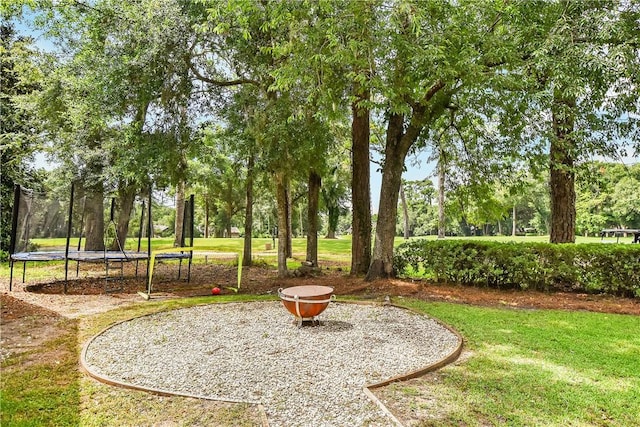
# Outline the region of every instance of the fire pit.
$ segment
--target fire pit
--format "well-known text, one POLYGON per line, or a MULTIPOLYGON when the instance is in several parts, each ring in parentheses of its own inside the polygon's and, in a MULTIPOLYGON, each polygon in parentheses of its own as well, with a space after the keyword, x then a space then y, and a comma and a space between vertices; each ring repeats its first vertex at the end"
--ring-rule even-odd
POLYGON ((278 294, 284 305, 290 313, 294 315, 298 323, 298 327, 301 327, 304 321, 311 321, 312 326, 320 323, 316 317, 323 312, 331 301, 335 300, 335 295, 332 296, 333 288, 325 286, 310 285, 304 286, 296 286, 278 290, 278 294))

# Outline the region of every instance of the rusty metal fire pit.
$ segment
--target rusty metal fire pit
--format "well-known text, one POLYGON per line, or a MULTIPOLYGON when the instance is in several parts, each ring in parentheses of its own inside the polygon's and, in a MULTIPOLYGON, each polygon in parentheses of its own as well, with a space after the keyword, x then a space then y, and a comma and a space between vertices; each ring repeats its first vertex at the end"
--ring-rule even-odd
POLYGON ((284 305, 290 313, 294 315, 298 323, 298 327, 301 327, 305 321, 310 321, 312 325, 320 324, 316 317, 326 309, 330 302, 335 300, 335 295, 332 294, 333 288, 325 286, 311 285, 296 286, 278 290, 278 294, 284 305))

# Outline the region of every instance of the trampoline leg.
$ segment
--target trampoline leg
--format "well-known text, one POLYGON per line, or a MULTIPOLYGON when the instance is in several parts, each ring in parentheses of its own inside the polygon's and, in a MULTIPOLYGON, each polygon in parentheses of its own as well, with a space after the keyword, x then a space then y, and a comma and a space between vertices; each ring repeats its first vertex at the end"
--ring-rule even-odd
POLYGON ((26 271, 26 261, 24 261, 23 264, 23 270, 22 281, 23 285, 25 283, 26 271))
POLYGON ((182 264, 182 260, 180 257, 179 262, 178 279, 182 278, 181 277, 181 270, 182 264))
POLYGON ((12 259, 10 262, 10 277, 9 290, 11 293, 12 289, 13 271, 13 269, 14 263, 12 259))

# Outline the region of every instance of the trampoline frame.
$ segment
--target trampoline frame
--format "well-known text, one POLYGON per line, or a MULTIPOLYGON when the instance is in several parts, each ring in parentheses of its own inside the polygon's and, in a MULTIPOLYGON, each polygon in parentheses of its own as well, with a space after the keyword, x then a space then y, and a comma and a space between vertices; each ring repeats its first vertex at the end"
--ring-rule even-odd
MULTIPOLYGON (((124 251, 118 240, 120 251, 110 251, 106 249, 102 251, 80 251, 83 230, 81 229, 78 244, 78 250, 70 250, 75 184, 71 183, 67 224, 67 231, 64 251, 15 252, 18 221, 18 213, 21 194, 21 186, 17 184, 14 187, 14 203, 12 213, 12 226, 9 245, 10 271, 9 291, 12 291, 14 262, 23 262, 22 282, 24 283, 26 278, 26 263, 30 261, 35 262, 64 261, 65 265, 64 293, 67 293, 68 285, 68 273, 69 261, 77 261, 76 274, 78 274, 79 262, 105 263, 105 280, 109 281, 109 263, 114 262, 122 263, 132 261, 136 261, 136 278, 138 274, 138 262, 142 260, 147 261, 146 278, 151 278, 150 262, 152 258, 151 243, 152 192, 150 187, 147 209, 147 252, 141 252, 142 229, 144 222, 144 201, 141 215, 137 251, 124 251)), ((189 214, 184 216, 181 240, 181 247, 158 254, 158 259, 178 259, 180 263, 177 278, 181 278, 182 260, 188 258, 188 270, 187 281, 190 281, 194 238, 194 220, 195 202, 193 193, 185 203, 185 208, 189 214), (185 246, 185 225, 188 218, 190 222, 190 237, 189 246, 185 246)), ((110 218, 110 224, 114 221, 114 199, 112 199, 110 218)))

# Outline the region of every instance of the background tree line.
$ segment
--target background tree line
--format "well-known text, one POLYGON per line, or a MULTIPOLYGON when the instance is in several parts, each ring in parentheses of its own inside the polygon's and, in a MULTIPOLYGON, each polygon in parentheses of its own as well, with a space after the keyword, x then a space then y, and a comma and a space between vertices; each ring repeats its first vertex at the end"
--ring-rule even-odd
MULTIPOLYGON (((506 235, 525 234, 548 235, 550 226, 550 210, 548 192, 548 176, 543 175, 537 178, 527 177, 513 194, 502 182, 484 183, 480 185, 458 185, 451 183, 447 189, 448 201, 444 208, 448 213, 446 227, 447 234, 467 236, 472 235, 506 235)), ((640 229, 640 163, 629 165, 599 161, 593 161, 584 164, 576 179, 576 234, 586 236, 599 236, 602 230, 607 228, 640 229)), ((437 190, 430 179, 416 181, 403 181, 401 201, 397 209, 403 214, 398 216, 396 234, 408 237, 414 236, 435 235, 438 231, 438 207, 437 190)))

